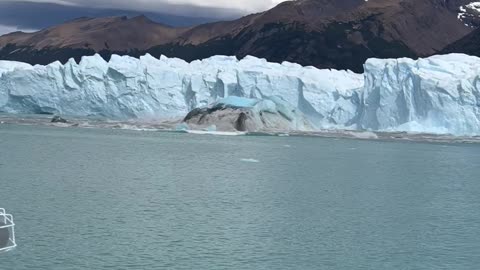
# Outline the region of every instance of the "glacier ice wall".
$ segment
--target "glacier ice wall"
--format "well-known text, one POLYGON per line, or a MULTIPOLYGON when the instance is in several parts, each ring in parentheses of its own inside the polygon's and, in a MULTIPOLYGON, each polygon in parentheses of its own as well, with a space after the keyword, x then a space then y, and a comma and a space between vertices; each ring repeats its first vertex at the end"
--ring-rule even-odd
POLYGON ((31 65, 25 63, 13 61, 10 61, 0 60, 0 76, 2 76, 2 74, 8 72, 18 69, 26 69, 31 68, 31 65))
MULTIPOLYGON (((108 63, 97 55, 90 57, 84 57, 78 65, 73 59, 64 65, 56 62, 46 66, 18 67, 13 71, 5 73, 0 79, 0 110, 13 113, 57 113, 76 116, 99 115, 116 118, 166 117, 183 116, 193 108, 208 105, 220 98, 235 96, 254 98, 277 95, 313 116, 329 117, 332 112, 342 124, 346 119, 353 117, 355 105, 348 105, 348 113, 340 113, 335 111, 340 99, 349 104, 351 96, 355 94, 353 89, 363 87, 363 76, 351 72, 331 70, 321 70, 311 67, 303 67, 290 63, 276 64, 252 57, 248 57, 239 61, 234 57, 219 56, 190 63, 181 60, 162 57, 158 60, 147 54, 139 59, 126 56, 113 56, 108 63)), ((8 66, 8 62, 0 65, 8 66)))
POLYGON ((235 57, 217 56, 189 63, 179 59, 162 57, 157 59, 147 54, 139 59, 126 56, 113 56, 108 63, 99 56, 84 57, 78 64, 72 60, 64 65, 58 62, 45 66, 33 66, 16 62, 0 61, 0 111, 11 113, 50 113, 77 116, 103 116, 111 118, 150 118, 183 117, 193 108, 206 106, 222 98, 233 96, 259 99, 276 96, 281 98, 300 110, 319 128, 343 128, 463 134, 480 134, 480 58, 458 54, 453 54, 417 60, 405 59, 370 59, 365 63, 365 74, 356 74, 349 71, 323 70, 285 62, 281 64, 271 63, 251 56, 238 61, 235 57))
POLYGON ((369 59, 365 65, 365 84, 361 94, 361 113, 357 127, 375 130, 389 130, 438 133, 447 133, 459 135, 480 135, 480 58, 459 54, 445 55, 433 56, 425 59, 413 60, 404 58, 383 60, 377 59, 369 59))

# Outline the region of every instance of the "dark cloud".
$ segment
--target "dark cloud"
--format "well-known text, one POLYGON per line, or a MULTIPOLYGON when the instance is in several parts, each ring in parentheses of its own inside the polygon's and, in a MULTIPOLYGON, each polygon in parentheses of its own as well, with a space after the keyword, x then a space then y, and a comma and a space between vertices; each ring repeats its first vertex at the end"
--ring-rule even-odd
POLYGON ((31 0, 29 1, 44 2, 48 2, 60 4, 67 4, 79 6, 83 6, 107 8, 113 8, 141 10, 145 11, 148 10, 158 10, 167 7, 171 8, 177 6, 191 6, 217 8, 239 10, 246 13, 262 11, 270 8, 284 0, 206 0, 31 0))
POLYGON ((19 31, 28 32, 32 32, 38 30, 36 29, 30 29, 22 28, 18 26, 14 26, 4 25, 0 24, 0 35, 1 35, 13 32, 19 31))
POLYGON ((201 8, 183 5, 184 6, 175 6, 175 9, 166 8, 158 11, 140 11, 110 8, 99 8, 45 3, 14 1, 2 1, 0 4, 0 30, 1 34, 17 30, 28 30, 41 29, 80 17, 130 16, 131 17, 143 14, 155 21, 174 26, 187 26, 221 20, 234 19, 242 15, 237 12, 229 10, 211 8, 201 8))
POLYGON ((41 29, 80 17, 126 16, 132 17, 142 14, 155 21, 174 26, 188 26, 222 20, 232 20, 249 13, 267 9, 284 0, 158 0, 5 0, 0 0, 0 34, 18 30, 24 30, 29 31, 37 29, 41 29))

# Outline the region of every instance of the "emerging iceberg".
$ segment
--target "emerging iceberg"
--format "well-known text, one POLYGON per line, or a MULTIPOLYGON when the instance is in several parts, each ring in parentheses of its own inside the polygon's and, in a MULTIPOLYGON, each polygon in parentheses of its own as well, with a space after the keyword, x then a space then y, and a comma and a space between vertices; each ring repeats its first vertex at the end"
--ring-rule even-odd
MULTIPOLYGON (((132 118, 158 118, 183 117, 195 108, 205 108, 223 100, 230 105, 240 105, 246 107, 242 102, 249 102, 234 97, 246 98, 269 108, 277 97, 301 114, 292 117, 298 119, 307 118, 315 128, 339 128, 465 134, 480 134, 480 58, 458 54, 452 54, 417 60, 405 59, 370 59, 365 63, 365 74, 356 74, 350 71, 320 70, 313 67, 304 67, 286 62, 278 64, 250 56, 238 61, 235 57, 217 56, 189 63, 179 59, 162 57, 158 59, 148 55, 139 58, 113 56, 108 63, 97 55, 83 58, 79 65, 72 60, 64 65, 58 62, 45 66, 32 66, 16 62, 0 61, 0 111, 11 113, 47 113, 77 116, 102 116, 119 119, 132 118)), ((275 110, 280 113, 282 107, 276 101, 275 110)))
POLYGON ((231 96, 219 100, 211 106, 193 109, 184 119, 184 123, 193 128, 207 130, 212 127, 221 131, 260 132, 267 132, 306 131, 312 131, 314 130, 310 123, 302 112, 278 96, 265 97, 262 99, 253 99, 231 96))

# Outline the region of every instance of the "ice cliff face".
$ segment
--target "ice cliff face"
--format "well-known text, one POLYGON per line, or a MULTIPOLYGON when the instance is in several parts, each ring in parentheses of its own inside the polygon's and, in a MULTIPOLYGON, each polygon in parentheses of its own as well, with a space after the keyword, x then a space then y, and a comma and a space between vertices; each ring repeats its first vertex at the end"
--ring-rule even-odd
POLYGON ((8 72, 18 69, 26 69, 31 68, 31 65, 25 63, 12 61, 8 61, 0 60, 0 76, 2 76, 2 74, 8 72))
POLYGON ((365 63, 365 84, 361 93, 360 116, 358 123, 358 128, 366 128, 374 130, 389 130, 456 134, 467 135, 480 134, 480 58, 458 54, 450 54, 451 55, 436 56, 416 61, 409 59, 392 59, 388 60, 370 59, 365 63))
MULTIPOLYGON (((351 72, 322 70, 311 67, 304 68, 298 65, 289 63, 279 64, 271 63, 252 57, 248 57, 240 61, 233 57, 225 57, 219 56, 190 63, 177 59, 163 57, 159 60, 148 55, 137 59, 129 57, 113 56, 109 62, 105 62, 100 56, 85 57, 78 65, 72 60, 64 65, 56 62, 46 66, 20 67, 3 75, 0 79, 0 110, 15 113, 56 113, 81 116, 92 115, 101 115, 114 118, 131 118, 184 116, 193 108, 206 106, 221 98, 233 96, 262 99, 263 97, 277 95, 308 114, 321 117, 328 117, 336 108, 341 99, 348 103, 351 96, 355 94, 353 89, 362 87, 363 81, 362 76, 351 72)), ((346 118, 346 116, 334 112, 334 117, 346 118)))
POLYGON ((218 56, 190 63, 177 59, 162 58, 156 59, 148 55, 140 58, 114 56, 108 63, 99 56, 86 57, 78 64, 72 60, 64 65, 56 62, 46 66, 32 66, 16 62, 0 61, 0 111, 12 113, 51 113, 78 116, 100 115, 112 118, 150 118, 183 117, 194 108, 203 107, 225 97, 236 96, 254 99, 280 98, 299 110, 318 128, 349 128, 465 134, 480 134, 480 58, 454 54, 432 57, 416 61, 408 59, 368 60, 363 75, 345 71, 321 70, 311 67, 303 67, 290 63, 276 64, 252 57, 239 60, 233 57, 218 56))

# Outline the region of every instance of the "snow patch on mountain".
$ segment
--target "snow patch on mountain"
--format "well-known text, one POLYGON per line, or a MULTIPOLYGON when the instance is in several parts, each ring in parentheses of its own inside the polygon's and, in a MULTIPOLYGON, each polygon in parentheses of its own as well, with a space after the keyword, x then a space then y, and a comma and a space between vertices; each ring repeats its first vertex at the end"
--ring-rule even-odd
POLYGON ((458 7, 460 11, 458 14, 458 19, 462 21, 465 25, 474 28, 480 26, 480 2, 472 2, 468 4, 463 6, 458 7))

